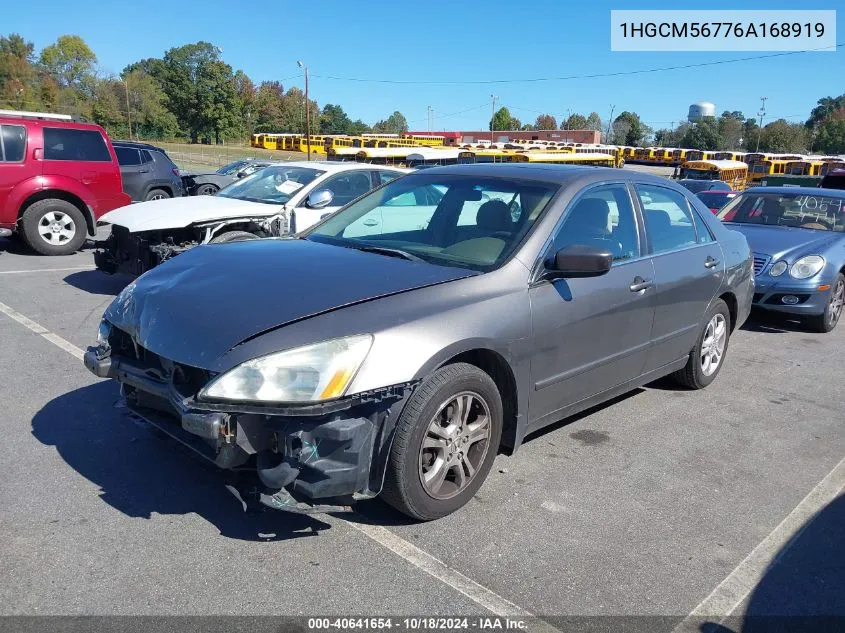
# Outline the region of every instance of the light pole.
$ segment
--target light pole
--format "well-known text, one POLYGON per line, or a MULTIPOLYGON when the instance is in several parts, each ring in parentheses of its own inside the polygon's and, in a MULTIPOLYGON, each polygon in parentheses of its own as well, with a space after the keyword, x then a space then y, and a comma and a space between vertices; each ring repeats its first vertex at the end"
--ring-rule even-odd
POLYGON ((309 78, 308 67, 301 61, 297 61, 297 65, 304 70, 305 78, 305 107, 306 129, 307 160, 311 161, 310 133, 310 119, 309 96, 309 78))
POLYGON ((428 125, 428 130, 429 134, 432 130, 433 110, 433 109, 431 105, 429 105, 428 107, 427 105, 428 125))
POLYGON ((492 108, 492 113, 490 126, 491 134, 491 145, 494 141, 495 117, 497 96, 491 94, 492 108))
POLYGON ((760 140, 762 129, 762 124, 765 113, 765 104, 767 97, 765 96, 761 96, 761 105, 760 109, 758 113, 760 122, 759 127, 757 134, 757 140, 755 152, 759 152, 759 148, 760 140))

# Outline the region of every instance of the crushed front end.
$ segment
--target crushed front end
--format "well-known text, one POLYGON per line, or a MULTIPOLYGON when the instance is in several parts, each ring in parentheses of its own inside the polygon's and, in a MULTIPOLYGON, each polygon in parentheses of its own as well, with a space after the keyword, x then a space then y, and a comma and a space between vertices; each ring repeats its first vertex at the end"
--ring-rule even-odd
POLYGON ((118 225, 112 225, 111 235, 105 240, 102 247, 94 252, 94 259, 97 269, 109 274, 122 273, 134 276, 138 276, 171 258, 197 245, 197 236, 193 230, 187 229, 164 231, 152 231, 140 233, 132 233, 125 227, 118 225))
POLYGON ((85 366, 98 377, 117 379, 121 384, 121 393, 129 410, 221 468, 238 472, 241 499, 257 501, 272 508, 301 513, 348 510, 354 502, 373 497, 380 492, 396 421, 413 386, 409 383, 319 404, 293 406, 204 402, 196 396, 215 376, 206 370, 170 361, 141 347, 120 329, 107 327, 98 338, 98 346, 89 347, 84 357, 85 366))

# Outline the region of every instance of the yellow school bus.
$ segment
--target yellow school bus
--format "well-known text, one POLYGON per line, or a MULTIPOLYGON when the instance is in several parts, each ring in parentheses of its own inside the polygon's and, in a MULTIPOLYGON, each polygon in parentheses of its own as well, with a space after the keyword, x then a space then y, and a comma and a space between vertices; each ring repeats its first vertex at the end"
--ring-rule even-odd
MULTIPOLYGON (((325 140, 325 136, 319 135, 312 135, 310 138, 311 153, 321 154, 326 155, 325 140)), ((298 135, 294 138, 292 151, 296 151, 306 153, 308 152, 308 143, 305 135, 298 135)))
POLYGON ((789 175, 814 176, 820 176, 822 168, 825 163, 819 160, 803 160, 799 161, 788 161, 786 164, 785 173, 789 175))
POLYGON ((686 149, 682 148, 677 148, 672 150, 673 166, 683 165, 687 162, 688 158, 688 154, 691 150, 686 149))
POLYGON ((561 164, 582 165, 609 167, 616 167, 617 163, 617 159, 615 155, 598 152, 578 152, 574 153, 558 152, 535 151, 520 153, 513 157, 511 162, 545 163, 561 164))
POLYGON ((258 133, 252 135, 251 138, 250 145, 255 148, 263 148, 262 140, 263 134, 258 133))
POLYGON ((679 178, 684 179, 709 180, 718 180, 728 183, 733 190, 742 190, 746 188, 748 179, 748 165, 741 161, 723 160, 700 160, 698 161, 687 161, 680 169, 679 178))
POLYGON ((822 176, 826 175, 834 170, 845 169, 845 160, 839 159, 835 159, 823 161, 823 164, 820 173, 822 176))
POLYGON ((742 152, 734 151, 720 151, 715 154, 714 160, 731 160, 740 161, 744 162, 746 153, 742 152))
POLYGON ((437 147, 445 145, 445 137, 436 135, 406 135, 402 137, 411 140, 418 146, 437 147))
POLYGON ((791 161, 780 159, 773 159, 771 160, 761 160, 750 165, 749 181, 756 183, 769 175, 782 175, 786 173, 786 166, 791 161))

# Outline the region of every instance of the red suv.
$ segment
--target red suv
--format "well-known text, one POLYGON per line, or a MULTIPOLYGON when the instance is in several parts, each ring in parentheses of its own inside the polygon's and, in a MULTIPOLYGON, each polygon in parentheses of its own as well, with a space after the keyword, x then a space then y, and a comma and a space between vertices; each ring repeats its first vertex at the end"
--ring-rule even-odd
POLYGON ((106 132, 97 125, 72 122, 69 116, 5 111, 0 110, 0 237, 19 232, 30 247, 43 255, 60 255, 72 253, 80 248, 88 235, 95 236, 97 219, 106 212, 130 203, 130 197, 122 191, 122 182, 116 155, 106 132))

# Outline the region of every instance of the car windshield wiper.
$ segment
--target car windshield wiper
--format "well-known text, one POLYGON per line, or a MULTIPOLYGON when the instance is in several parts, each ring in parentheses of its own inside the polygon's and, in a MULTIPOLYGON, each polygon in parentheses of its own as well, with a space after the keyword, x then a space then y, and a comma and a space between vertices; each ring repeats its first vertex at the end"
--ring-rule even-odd
POLYGON ((362 251, 405 259, 411 261, 416 261, 420 262, 425 260, 417 256, 406 251, 399 249, 378 246, 370 245, 355 245, 351 248, 362 251))

